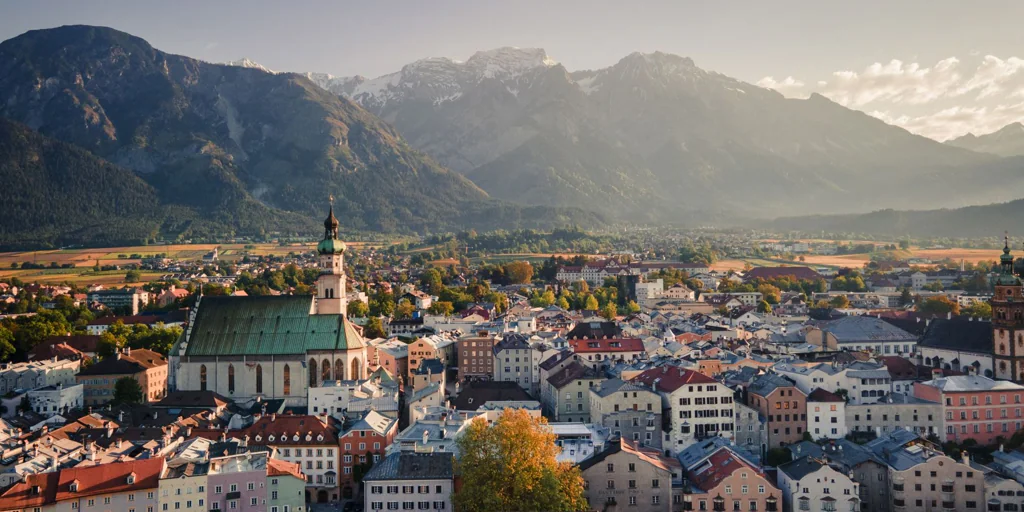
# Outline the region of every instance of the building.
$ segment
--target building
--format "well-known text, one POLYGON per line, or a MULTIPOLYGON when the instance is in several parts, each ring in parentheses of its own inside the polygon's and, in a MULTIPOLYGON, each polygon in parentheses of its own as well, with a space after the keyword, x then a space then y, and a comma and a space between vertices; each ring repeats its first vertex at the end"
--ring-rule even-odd
POLYGON ((615 338, 587 339, 569 339, 570 349, 579 356, 581 362, 593 368, 613 365, 619 362, 631 362, 646 356, 642 340, 638 338, 615 338))
POLYGON ((208 473, 210 465, 208 462, 183 462, 173 466, 168 465, 160 476, 159 485, 159 501, 162 506, 166 505, 169 510, 181 510, 187 512, 199 512, 209 510, 207 503, 207 495, 208 473))
POLYGON ((266 482, 267 497, 266 512, 303 512, 306 502, 304 498, 305 478, 297 464, 271 458, 267 462, 266 482))
POLYGON ((31 408, 35 412, 45 416, 62 415, 73 409, 84 407, 84 386, 80 384, 64 387, 61 383, 56 386, 48 386, 29 391, 27 394, 31 408))
POLYGON ((401 377, 403 378, 409 374, 408 367, 408 355, 409 345, 397 339, 382 339, 374 340, 367 345, 367 352, 369 364, 367 370, 371 372, 375 371, 379 368, 383 368, 395 378, 401 377))
POLYGON ((499 403, 516 403, 535 402, 518 384, 511 382, 489 381, 477 381, 468 383, 457 390, 458 395, 451 400, 451 408, 460 411, 476 411, 490 402, 499 403))
POLYGON ((814 439, 839 439, 845 437, 847 433, 846 416, 846 401, 841 397, 824 389, 818 388, 809 394, 806 399, 807 407, 807 430, 814 439))
POLYGON ((0 394, 6 394, 20 390, 36 389, 41 387, 61 385, 68 386, 75 384, 75 376, 80 372, 81 364, 79 360, 52 360, 17 363, 8 363, 0 365, 0 394))
MULTIPOLYGON (((209 506, 209 510, 265 510, 266 494, 266 476, 269 454, 265 452, 252 452, 210 458, 207 472, 205 493, 209 506)), ((167 508, 173 511, 173 506, 167 508)))
POLYGON ((108 309, 115 310, 122 310, 126 312, 130 315, 138 315, 141 309, 147 305, 149 300, 149 293, 135 288, 121 288, 123 289, 101 290, 92 291, 88 293, 87 299, 90 304, 99 304, 108 309))
POLYGON ((933 434, 940 437, 945 430, 944 425, 944 409, 941 403, 921 399, 905 393, 893 393, 872 403, 867 403, 856 405, 846 404, 846 424, 850 432, 874 432, 880 435, 885 435, 898 429, 913 431, 923 437, 933 434))
POLYGON ((113 400, 116 380, 127 377, 134 379, 139 383, 144 395, 143 402, 156 402, 167 396, 168 362, 159 354, 151 350, 127 348, 113 356, 104 359, 80 371, 76 377, 77 383, 83 385, 84 404, 89 405, 101 405, 113 400))
POLYGON ((364 487, 364 511, 387 510, 453 510, 452 497, 454 490, 454 467, 452 454, 441 452, 431 453, 395 452, 373 466, 363 479, 364 487))
POLYGON ((806 342, 820 347, 824 350, 849 350, 854 351, 871 350, 877 355, 912 354, 915 350, 918 337, 879 318, 871 316, 846 316, 829 322, 820 328, 816 327, 808 329, 805 335, 806 342))
POLYGON ((438 360, 443 363, 446 359, 444 351, 440 348, 432 337, 422 337, 417 339, 408 345, 408 357, 407 368, 410 376, 417 370, 422 362, 426 360, 438 360))
POLYGON ((783 508, 785 512, 793 512, 813 510, 827 511, 860 512, 859 484, 851 479, 848 475, 833 468, 823 459, 804 457, 777 467, 777 484, 783 496, 783 508))
POLYGON ((339 500, 338 474, 340 449, 335 427, 331 425, 332 420, 324 413, 319 416, 299 415, 280 415, 273 413, 262 417, 249 427, 239 432, 239 436, 248 436, 249 447, 263 447, 276 450, 276 458, 292 463, 298 463, 306 479, 306 500, 321 503, 339 500))
POLYGON ((992 322, 976 321, 970 318, 957 317, 948 319, 944 318, 931 320, 917 346, 924 366, 940 369, 961 371, 966 374, 974 374, 994 379, 996 370, 994 347, 994 331, 992 322))
POLYGON ((496 338, 487 334, 485 331, 475 336, 463 336, 457 342, 459 380, 476 379, 490 380, 494 377, 495 349, 496 338))
POLYGON ((324 239, 317 245, 320 273, 316 285, 316 296, 293 295, 240 297, 202 297, 197 301, 194 319, 183 337, 172 350, 171 363, 172 380, 176 390, 212 390, 233 400, 282 399, 290 406, 306 406, 307 387, 316 387, 326 381, 364 379, 367 355, 362 336, 346 317, 344 254, 346 246, 338 237, 338 222, 332 208, 326 221, 324 239))
POLYGON ((77 510, 82 511, 101 510, 124 511, 134 509, 138 512, 156 510, 159 502, 157 494, 160 477, 166 464, 162 457, 125 462, 120 462, 91 466, 82 466, 60 470, 55 499, 57 505, 56 510, 65 511, 77 510))
POLYGON ((807 425, 806 396, 793 382, 779 375, 767 374, 758 377, 748 388, 747 405, 755 409, 767 418, 769 449, 801 441, 807 425))
POLYGON ((663 413, 671 414, 670 427, 667 438, 668 444, 662 447, 675 455, 691 444, 706 438, 719 435, 731 436, 735 429, 735 409, 732 390, 723 384, 698 372, 678 367, 663 366, 644 371, 633 378, 632 382, 647 387, 661 395, 663 413))
POLYGON ((662 446, 662 399, 658 393, 636 382, 612 379, 602 382, 599 386, 590 388, 590 422, 601 425, 609 429, 613 435, 632 441, 635 445, 661 450, 662 446))
POLYGON ((527 337, 521 334, 507 334, 504 338, 493 345, 494 352, 492 373, 494 380, 504 382, 514 382, 528 392, 533 392, 533 372, 534 368, 532 354, 533 350, 527 337))
POLYGON ((602 373, 575 360, 549 377, 546 383, 548 391, 545 395, 549 398, 549 402, 542 402, 549 417, 552 421, 563 422, 577 422, 590 423, 590 388, 598 386, 606 379, 602 373))
POLYGON ((713 510, 724 511, 742 510, 747 511, 777 511, 780 498, 780 492, 759 466, 750 461, 731 448, 726 446, 712 447, 707 450, 697 450, 701 445, 695 445, 696 456, 686 458, 682 461, 686 471, 686 476, 690 486, 684 498, 684 510, 709 511, 713 510))
POLYGON ((584 494, 592 510, 610 510, 664 511, 674 507, 679 508, 682 502, 682 466, 678 460, 662 455, 658 450, 642 447, 624 438, 608 443, 606 448, 580 463, 579 467, 584 481, 584 494))
POLYGON ((766 417, 758 411, 740 401, 733 401, 736 407, 734 444, 751 453, 760 455, 763 459, 767 452, 768 446, 766 417))
POLYGON ((984 472, 974 467, 966 457, 961 460, 954 460, 926 441, 911 433, 900 431, 868 442, 865 446, 889 466, 889 479, 891 483, 891 500, 893 512, 925 511, 929 512, 982 510, 985 505, 984 496, 984 472))
POLYGON ((341 472, 339 480, 343 499, 350 499, 355 495, 358 488, 358 478, 365 473, 370 466, 379 462, 394 439, 397 433, 398 421, 371 410, 339 436, 339 445, 341 449, 341 472))
POLYGON ((1024 287, 1014 271, 1014 260, 1010 252, 1007 239, 1000 260, 1000 274, 993 280, 994 288, 994 295, 991 300, 993 337, 992 343, 995 361, 995 378, 1016 381, 1024 381, 1024 287))
POLYGON ((794 366, 787 364, 776 365, 774 369, 777 373, 793 381, 801 391, 807 394, 819 388, 832 392, 846 390, 850 402, 854 404, 873 402, 892 391, 891 376, 887 368, 880 364, 857 361, 843 366, 824 363, 812 366, 794 366))
POLYGON ((638 303, 642 303, 647 300, 661 297, 664 292, 664 284, 662 279, 657 279, 649 282, 638 282, 634 284, 634 292, 638 303))
POLYGON ((995 381, 985 377, 975 376, 950 376, 914 384, 914 397, 921 399, 939 403, 944 405, 946 435, 940 438, 950 441, 961 442, 967 439, 973 439, 982 445, 996 444, 999 437, 1006 438, 1021 429, 1022 409, 1021 399, 1024 394, 1024 386, 1006 381, 995 381))

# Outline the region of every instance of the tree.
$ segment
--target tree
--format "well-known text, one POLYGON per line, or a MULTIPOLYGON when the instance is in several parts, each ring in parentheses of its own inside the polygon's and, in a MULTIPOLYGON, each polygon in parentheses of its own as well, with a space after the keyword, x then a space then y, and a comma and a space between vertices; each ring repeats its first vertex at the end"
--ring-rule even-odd
POLYGON ((777 287, 766 283, 758 286, 757 291, 761 293, 764 301, 765 301, 769 304, 778 304, 781 300, 781 290, 777 287))
POLYGON ((613 320, 617 315, 617 309, 614 303, 609 302, 601 309, 600 314, 602 317, 608 320, 613 320))
POLYGON ((505 274, 510 284, 524 284, 529 283, 532 281, 534 270, 531 264, 526 261, 516 261, 505 264, 505 274))
POLYGON ((777 466, 792 461, 792 453, 787 448, 772 448, 769 449, 765 458, 765 465, 770 466, 777 466))
POLYGON ((396 317, 402 319, 411 318, 416 309, 415 307, 409 300, 403 299, 398 304, 395 313, 396 317))
MULTIPOLYGON (((975 301, 968 307, 966 309, 962 309, 962 313, 972 317, 984 319, 992 319, 992 309, 990 303, 983 301, 975 301)), ((1 334, 0 338, 2 338, 1 334)))
POLYGON ((761 300, 758 305, 757 312, 765 314, 771 314, 773 310, 771 304, 767 301, 761 300))
POLYGON ((583 481, 578 468, 567 462, 558 462, 556 458, 560 450, 555 443, 555 437, 547 426, 547 420, 541 417, 532 417, 525 410, 509 409, 503 412, 493 426, 488 426, 487 422, 472 422, 457 442, 462 457, 457 461, 456 472, 462 476, 463 487, 453 496, 457 510, 469 512, 498 510, 579 512, 588 506, 583 493, 583 481))
POLYGON ((832 307, 837 308, 844 308, 849 307, 850 303, 848 299, 845 295, 837 295, 831 299, 829 303, 832 307))
POLYGON ((595 311, 599 309, 599 303, 597 299, 592 295, 588 295, 584 303, 583 309, 588 310, 595 311))
POLYGON ((917 308, 918 312, 923 313, 943 315, 949 313, 959 315, 961 311, 958 303, 943 295, 928 298, 922 301, 917 308))
POLYGON ((114 400, 119 403, 136 404, 143 403, 144 395, 141 385, 133 377, 121 377, 115 382, 114 395, 114 400))
POLYGON ((914 302, 913 297, 908 287, 904 287, 901 293, 899 300, 899 304, 902 306, 906 306, 911 304, 914 302))
POLYGON ((454 306, 452 302, 446 301, 436 301, 431 303, 430 307, 428 309, 428 313, 435 315, 440 315, 449 316, 454 313, 454 306))
POLYGON ((558 298, 556 305, 560 308, 565 310, 569 310, 571 307, 566 297, 563 296, 558 298))
POLYGON ((382 338, 386 336, 382 321, 379 317, 371 316, 364 327, 364 336, 368 339, 382 338))
POLYGON ((348 303, 347 308, 347 316, 350 318, 362 318, 367 316, 369 312, 369 308, 367 304, 359 300, 355 300, 348 303))
POLYGON ((633 314, 641 312, 641 308, 640 307, 636 302, 631 300, 627 304, 625 309, 629 312, 627 313, 633 314))
POLYGON ((8 362, 16 350, 14 345, 15 339, 14 334, 4 326, 0 325, 0 361, 8 362))
POLYGON ((125 276, 125 283, 135 283, 140 281, 141 277, 141 273, 137 270, 128 270, 125 276))

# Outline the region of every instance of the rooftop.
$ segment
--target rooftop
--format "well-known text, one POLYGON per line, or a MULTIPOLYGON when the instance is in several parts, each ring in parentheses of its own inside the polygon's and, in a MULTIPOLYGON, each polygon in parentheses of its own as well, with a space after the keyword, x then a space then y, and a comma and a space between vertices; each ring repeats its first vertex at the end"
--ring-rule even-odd
POLYGON ((426 453, 397 452, 387 457, 373 466, 363 479, 365 481, 401 480, 451 480, 454 476, 453 454, 444 452, 426 453))
POLYGON ((1024 386, 1007 381, 997 381, 986 377, 974 375, 961 375, 959 376, 950 376, 932 380, 921 383, 924 385, 935 387, 944 392, 998 391, 1003 391, 1024 390, 1024 386))

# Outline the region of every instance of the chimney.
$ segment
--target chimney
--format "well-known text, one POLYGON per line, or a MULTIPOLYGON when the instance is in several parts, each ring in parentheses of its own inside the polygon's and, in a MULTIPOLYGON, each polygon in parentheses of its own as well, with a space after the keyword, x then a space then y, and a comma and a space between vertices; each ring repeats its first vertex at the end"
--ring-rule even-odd
POLYGON ((429 431, 425 430, 423 431, 422 440, 422 444, 425 445, 428 443, 429 439, 429 431))
POLYGON ((123 422, 124 411, 119 411, 118 416, 118 421, 119 423, 123 422))
POLYGON ((950 320, 952 316, 952 312, 950 311, 951 312, 947 312, 947 320, 950 320))
POLYGON ((190 438, 192 434, 192 428, 193 427, 190 426, 186 427, 186 437, 188 437, 190 438))
POLYGON ((963 464, 969 466, 970 464, 970 460, 968 452, 965 450, 961 452, 962 460, 963 464))
POLYGON ((113 426, 108 426, 107 431, 107 438, 112 438, 113 434, 115 430, 113 426))
POLYGON ((272 413, 270 416, 271 422, 277 421, 276 420, 277 413, 272 413))

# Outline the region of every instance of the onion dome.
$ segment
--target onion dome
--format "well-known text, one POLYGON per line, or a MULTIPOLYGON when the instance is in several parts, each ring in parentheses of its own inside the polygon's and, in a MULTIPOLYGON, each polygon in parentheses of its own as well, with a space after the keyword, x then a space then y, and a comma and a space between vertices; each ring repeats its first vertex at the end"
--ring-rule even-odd
POLYGON ((346 245, 342 241, 338 239, 338 232, 339 222, 333 212, 333 204, 330 209, 328 217, 324 220, 325 233, 324 238, 317 246, 318 253, 323 255, 330 254, 338 254, 343 253, 346 249, 346 245))

